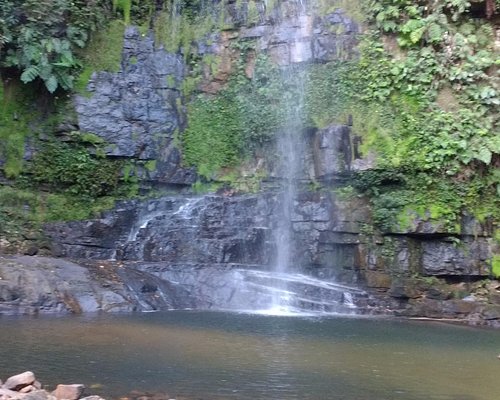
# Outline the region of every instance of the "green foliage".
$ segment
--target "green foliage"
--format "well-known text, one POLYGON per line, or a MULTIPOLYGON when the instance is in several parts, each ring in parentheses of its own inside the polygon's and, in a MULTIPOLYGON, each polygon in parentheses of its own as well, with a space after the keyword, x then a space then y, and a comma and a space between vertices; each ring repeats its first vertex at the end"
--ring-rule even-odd
POLYGON ((22 87, 15 82, 11 82, 4 85, 0 80, 0 159, 4 159, 5 163, 2 167, 4 175, 9 178, 15 178, 20 174, 23 164, 23 158, 25 150, 25 141, 29 134, 30 130, 30 123, 34 118, 36 113, 31 111, 32 103, 32 96, 28 93, 28 89, 22 87))
POLYGON ((377 28, 363 38, 360 46, 361 59, 347 63, 331 63, 313 68, 310 81, 324 84, 308 85, 308 99, 309 115, 315 125, 320 127, 333 123, 343 122, 348 114, 353 116, 355 134, 362 137, 361 153, 376 155, 377 169, 356 175, 353 185, 372 199, 374 223, 384 231, 410 228, 416 218, 434 222, 451 232, 461 232, 458 223, 462 212, 466 210, 481 220, 489 218, 500 220, 500 176, 495 167, 500 151, 500 136, 498 132, 498 103, 497 81, 492 69, 494 62, 492 26, 484 21, 473 20, 467 17, 468 2, 462 0, 416 3, 404 0, 378 0, 368 2, 367 14, 377 28), (385 36, 380 33, 388 32, 391 36, 385 36))
POLYGON ((281 73, 265 56, 259 56, 256 61, 253 79, 246 78, 243 69, 243 65, 239 65, 227 86, 215 96, 200 95, 188 105, 188 117, 189 125, 183 135, 183 149, 184 159, 187 164, 197 166, 199 174, 210 179, 220 168, 235 165, 244 155, 249 153, 255 146, 270 139, 278 129, 286 124, 286 112, 298 98, 295 94, 298 87, 284 81, 281 73))
POLYGON ((497 278, 500 278, 500 255, 493 255, 492 260, 492 275, 497 278))
POLYGON ((120 181, 123 162, 92 156, 88 150, 82 146, 56 142, 43 143, 42 150, 36 153, 29 170, 31 180, 38 184, 48 185, 52 190, 64 192, 76 196, 95 198, 116 193, 120 181))
POLYGON ((354 89, 351 76, 353 67, 356 68, 356 63, 348 62, 334 62, 325 64, 311 65, 305 78, 304 90, 305 88, 305 111, 309 123, 317 127, 322 128, 332 123, 343 123, 349 112, 349 107, 348 100, 354 97, 354 89))
POLYGON ((256 4, 255 0, 248 0, 247 5, 247 16, 246 21, 249 25, 253 25, 257 24, 260 20, 260 14, 256 4))
POLYGON ((356 196, 357 193, 353 186, 350 185, 335 187, 332 192, 336 195, 334 196, 341 201, 345 201, 346 202, 352 200, 354 196, 356 196))
POLYGON ((22 82, 27 83, 39 79, 43 81, 47 90, 52 93, 59 89, 68 90, 73 87, 75 74, 80 64, 74 52, 86 45, 90 33, 103 23, 106 8, 95 3, 82 0, 26 0, 20 1, 4 0, 0 8, 0 19, 3 23, 0 29, 0 68, 17 68, 20 72, 20 78, 22 82))
POLYGON ((424 169, 445 170, 452 176, 465 164, 478 161, 489 165, 494 155, 500 153, 500 136, 498 132, 498 115, 496 108, 500 102, 497 89, 496 77, 488 72, 495 63, 492 26, 488 23, 467 18, 466 12, 469 6, 467 1, 422 2, 418 4, 408 1, 378 0, 369 2, 369 14, 380 31, 396 35, 397 43, 390 44, 390 38, 384 38, 376 31, 365 37, 361 46, 362 56, 357 70, 353 70, 353 83, 356 87, 354 103, 366 105, 371 110, 370 115, 393 115, 394 124, 388 135, 380 134, 381 123, 370 131, 361 132, 367 139, 374 131, 376 137, 390 137, 390 150, 380 157, 387 163, 387 153, 399 152, 392 159, 392 165, 397 166, 403 159, 405 163, 424 169), (450 88, 455 109, 447 110, 446 98, 441 95, 446 88, 450 88))
POLYGON ((225 166, 234 164, 238 158, 241 131, 237 110, 229 97, 221 96, 215 99, 209 99, 201 96, 188 107, 189 126, 183 136, 184 159, 188 165, 195 165, 200 175, 211 178, 213 173, 225 166))
POLYGON ((80 73, 75 84, 75 90, 79 93, 84 95, 88 94, 86 91, 86 87, 93 72, 99 71, 118 72, 121 66, 121 60, 123 44, 123 38, 125 26, 121 21, 116 20, 109 23, 107 29, 96 32, 93 34, 87 47, 80 54, 84 67, 80 73))
POLYGON ((11 239, 21 236, 28 231, 38 231, 43 223, 52 221, 71 220, 76 220, 94 217, 104 210, 112 208, 114 204, 114 197, 84 198, 73 196, 66 193, 46 193, 35 190, 29 190, 6 186, 0 186, 0 235, 8 236, 11 239))
POLYGON ((201 39, 205 37, 210 33, 219 29, 223 23, 220 18, 222 14, 224 4, 211 3, 206 5, 200 1, 174 0, 164 2, 163 9, 157 16, 154 23, 155 35, 156 43, 164 45, 165 49, 170 52, 182 52, 187 60, 191 54, 193 41, 201 39))
POLYGON ((365 10, 365 0, 315 0, 312 4, 312 6, 319 15, 323 16, 333 12, 337 10, 341 10, 345 12, 348 16, 356 21, 356 22, 361 23, 365 22, 367 14, 365 10))
POLYGON ((451 233, 460 233, 460 227, 459 223, 463 212, 467 212, 483 222, 487 219, 500 220, 500 198, 496 192, 496 188, 490 184, 488 176, 476 176, 467 181, 455 181, 445 176, 439 176, 431 172, 424 172, 411 169, 399 169, 393 170, 381 169, 362 172, 354 175, 352 183, 355 189, 370 198, 373 206, 373 214, 374 224, 383 231, 405 230, 414 228, 414 221, 419 220, 429 221, 451 233))
POLYGON ((192 186, 191 188, 195 194, 201 195, 204 194, 208 193, 212 193, 216 191, 221 188, 222 184, 221 183, 213 182, 208 182, 201 180, 197 180, 192 186))
POLYGON ((500 219, 499 210, 500 177, 494 166, 500 152, 500 136, 498 132, 498 96, 491 68, 494 62, 492 28, 487 22, 470 20, 463 13, 465 9, 456 2, 434 12, 431 5, 404 1, 373 1, 367 15, 373 15, 373 20, 381 30, 398 35, 397 43, 375 31, 362 38, 360 60, 343 63, 331 63, 312 67, 306 87, 306 107, 309 121, 320 128, 332 123, 343 123, 348 115, 352 115, 354 122, 353 133, 362 137, 361 151, 365 155, 376 155, 376 170, 360 174, 354 179, 354 187, 370 197, 374 208, 374 222, 381 230, 406 229, 417 218, 439 223, 451 232, 460 232, 457 223, 464 209, 483 220, 487 218, 500 219), (422 13, 424 6, 429 6, 425 17, 422 13))
POLYGON ((113 0, 113 10, 118 10, 122 11, 123 15, 124 24, 129 25, 130 23, 131 10, 132 4, 132 0, 113 0))

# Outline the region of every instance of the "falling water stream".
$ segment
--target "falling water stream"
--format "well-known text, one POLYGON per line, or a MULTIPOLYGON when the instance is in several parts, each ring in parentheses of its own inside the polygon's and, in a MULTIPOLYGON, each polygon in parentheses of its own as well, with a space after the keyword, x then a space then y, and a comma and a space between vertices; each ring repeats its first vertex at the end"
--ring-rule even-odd
MULTIPOLYGON (((202 286, 196 267, 182 266, 184 280, 194 280, 199 284, 182 286, 189 292, 205 292, 211 299, 201 299, 202 308, 210 304, 210 309, 251 311, 262 314, 279 315, 320 313, 327 314, 337 313, 352 314, 356 308, 356 297, 364 295, 362 291, 305 275, 302 266, 297 263, 293 225, 296 216, 294 211, 302 185, 310 180, 305 165, 306 146, 304 121, 305 109, 305 95, 312 44, 312 18, 304 1, 291 1, 286 14, 273 22, 273 35, 280 37, 285 31, 289 42, 289 55, 280 66, 282 80, 289 89, 282 92, 280 118, 286 123, 275 133, 277 160, 274 173, 280 183, 272 221, 265 221, 271 225, 274 253, 253 259, 270 259, 270 265, 237 267, 217 272, 217 278, 212 278, 209 285, 211 293, 222 287, 223 294, 211 296, 202 286), (184 278, 190 269, 197 277, 184 278), (225 283, 217 286, 216 280, 225 283)), ((145 262, 162 259, 172 263, 190 263, 196 252, 210 252, 210 236, 203 233, 204 228, 212 224, 209 207, 220 198, 212 195, 187 198, 164 198, 163 202, 146 206, 138 211, 127 237, 118 244, 123 259, 145 262), (207 246, 191 246, 189 242, 198 242, 207 246)), ((183 279, 178 271, 163 271, 158 277, 181 287, 183 279)), ((174 1, 172 19, 179 13, 179 3, 174 1)), ((205 269, 213 269, 212 265, 205 265, 205 269)), ((214 224, 225 224, 222 220, 214 224)))
MULTIPOLYGON (((304 178, 303 157, 306 151, 303 135, 304 127, 303 122, 304 108, 305 84, 307 76, 306 53, 310 52, 310 43, 304 42, 304 38, 308 36, 307 12, 305 3, 296 1, 292 24, 299 28, 295 32, 290 48, 290 64, 282 67, 282 78, 293 90, 283 93, 285 109, 284 114, 285 126, 277 134, 277 149, 279 160, 278 173, 282 180, 282 191, 279 198, 281 211, 280 218, 274 232, 276 247, 276 252, 273 271, 278 277, 300 272, 299 266, 293 264, 293 230, 294 204, 297 198, 300 180, 304 178)), ((293 292, 287 290, 289 278, 279 281, 278 289, 275 293, 269 313, 276 315, 287 314, 297 312, 299 309, 291 307, 293 300, 293 292)), ((276 26, 279 30, 279 21, 276 26)))

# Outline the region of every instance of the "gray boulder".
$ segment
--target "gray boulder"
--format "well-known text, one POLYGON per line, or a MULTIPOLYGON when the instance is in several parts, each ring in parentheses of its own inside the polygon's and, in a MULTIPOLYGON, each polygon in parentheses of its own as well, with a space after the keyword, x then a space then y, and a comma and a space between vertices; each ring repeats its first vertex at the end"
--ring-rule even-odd
POLYGON ((9 377, 3 385, 3 388, 9 390, 18 391, 23 388, 34 383, 36 379, 34 373, 30 371, 25 372, 9 377))

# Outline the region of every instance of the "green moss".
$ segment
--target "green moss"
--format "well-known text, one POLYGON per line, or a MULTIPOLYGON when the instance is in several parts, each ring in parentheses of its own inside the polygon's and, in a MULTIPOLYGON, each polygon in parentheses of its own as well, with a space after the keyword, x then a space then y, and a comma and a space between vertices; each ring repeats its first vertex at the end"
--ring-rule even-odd
POLYGON ((260 16, 255 0, 249 0, 247 4, 247 12, 246 23, 250 25, 254 25, 260 22, 260 16))
POLYGON ((415 212, 411 207, 407 206, 406 206, 400 210, 397 214, 396 218, 397 224, 400 229, 404 231, 409 230, 412 226, 413 222, 417 216, 415 212))
POLYGON ((175 87, 175 77, 172 75, 167 75, 166 80, 168 87, 172 88, 175 87))
POLYGON ((210 72, 211 76, 215 76, 218 73, 221 62, 221 57, 213 54, 208 54, 203 57, 202 62, 203 64, 207 66, 210 72))
POLYGON ((216 96, 200 95, 188 105, 188 126, 183 135, 183 151, 185 163, 198 167, 198 172, 206 178, 211 178, 220 168, 234 166, 261 143, 270 139, 283 126, 288 122, 287 112, 295 106, 300 96, 297 95, 298 85, 284 80, 279 70, 264 56, 259 56, 256 61, 253 79, 248 79, 244 73, 244 64, 235 65, 235 72, 226 86, 216 96))
POLYGON ((187 76, 182 82, 181 93, 182 91, 183 96, 187 98, 196 91, 196 90, 202 79, 203 78, 199 75, 194 75, 196 76, 187 76))
POLYGON ((353 199, 356 195, 357 193, 353 186, 349 185, 338 187, 337 187, 333 189, 333 193, 335 194, 335 197, 341 201, 349 201, 353 199))
POLYGON ((148 160, 144 165, 145 168, 150 172, 152 172, 156 170, 157 166, 157 161, 155 160, 148 160))
POLYGON ((192 38, 192 32, 186 18, 183 18, 173 14, 169 11, 165 11, 160 13, 156 20, 154 25, 156 42, 159 44, 163 44, 167 51, 176 53, 180 48, 182 43, 185 43, 192 38))
POLYGON ((500 278, 500 255, 493 255, 492 260, 492 275, 497 278, 500 278))
POLYGON ((188 115, 189 125, 183 136, 184 158, 187 164, 197 166, 199 174, 210 179, 214 173, 222 167, 234 164, 238 158, 241 128, 239 122, 237 110, 228 98, 221 97, 214 99, 201 97, 188 106, 188 115))
POLYGON ((326 15, 333 12, 337 10, 341 10, 345 12, 348 16, 354 20, 359 23, 365 22, 367 18, 367 14, 365 11, 366 2, 362 0, 318 0, 313 4, 315 8, 319 15, 326 15))
POLYGON ((120 10, 123 14, 123 20, 126 25, 129 25, 130 23, 132 0, 113 0, 113 8, 116 12, 116 10, 120 10))
POLYGON ((107 196, 96 199, 84 199, 66 194, 46 193, 35 190, 20 189, 13 187, 0 186, 0 236, 4 235, 12 239, 22 236, 23 232, 30 231, 36 231, 40 229, 43 223, 54 221, 65 221, 85 219, 97 216, 100 212, 113 208, 115 199, 107 196))
POLYGON ((36 112, 33 112, 31 96, 29 93, 30 88, 23 86, 13 81, 6 85, 0 79, 0 158, 4 158, 5 162, 2 168, 6 177, 11 178, 17 177, 21 172, 23 168, 23 159, 26 139, 30 133, 29 124, 34 120, 36 112))
POLYGON ((106 30, 99 31, 94 33, 87 47, 82 52, 81 57, 84 67, 75 83, 75 91, 83 95, 90 95, 86 88, 91 76, 93 72, 103 71, 114 72, 118 72, 121 66, 123 43, 123 38, 125 26, 122 21, 116 20, 110 22, 106 30))
POLYGON ((115 193, 119 186, 122 168, 124 164, 122 160, 102 159, 92 156, 88 150, 81 146, 55 142, 40 143, 40 149, 35 155, 29 169, 31 180, 35 183, 49 186, 52 190, 82 197, 95 198, 115 193))
POLYGON ((104 144, 105 142, 103 138, 95 134, 87 132, 81 132, 78 134, 78 138, 80 142, 90 144, 96 146, 98 146, 104 144))
POLYGON ((195 194, 202 194, 211 193, 215 192, 222 187, 222 184, 217 182, 203 182, 205 181, 198 180, 192 185, 192 189, 195 194))

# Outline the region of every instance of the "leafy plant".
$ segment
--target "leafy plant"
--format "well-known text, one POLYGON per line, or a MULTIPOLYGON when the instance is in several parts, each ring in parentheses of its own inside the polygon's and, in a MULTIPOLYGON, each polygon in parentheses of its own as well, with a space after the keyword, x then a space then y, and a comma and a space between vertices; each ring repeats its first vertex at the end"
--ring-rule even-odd
POLYGON ((0 21, 2 21, 0 33, 0 69, 13 68, 19 70, 21 82, 27 83, 39 79, 43 81, 48 91, 52 93, 59 89, 68 90, 73 87, 74 78, 80 64, 75 54, 76 49, 84 47, 88 40, 90 32, 102 24, 106 8, 96 3, 82 0, 27 0, 19 1, 5 0, 0 7, 0 21))
POLYGON ((123 162, 92 156, 88 150, 81 146, 73 145, 57 142, 45 143, 41 152, 36 153, 28 172, 35 183, 49 185, 53 190, 60 191, 73 195, 94 198, 115 193, 118 188, 121 178, 121 173, 123 162))

